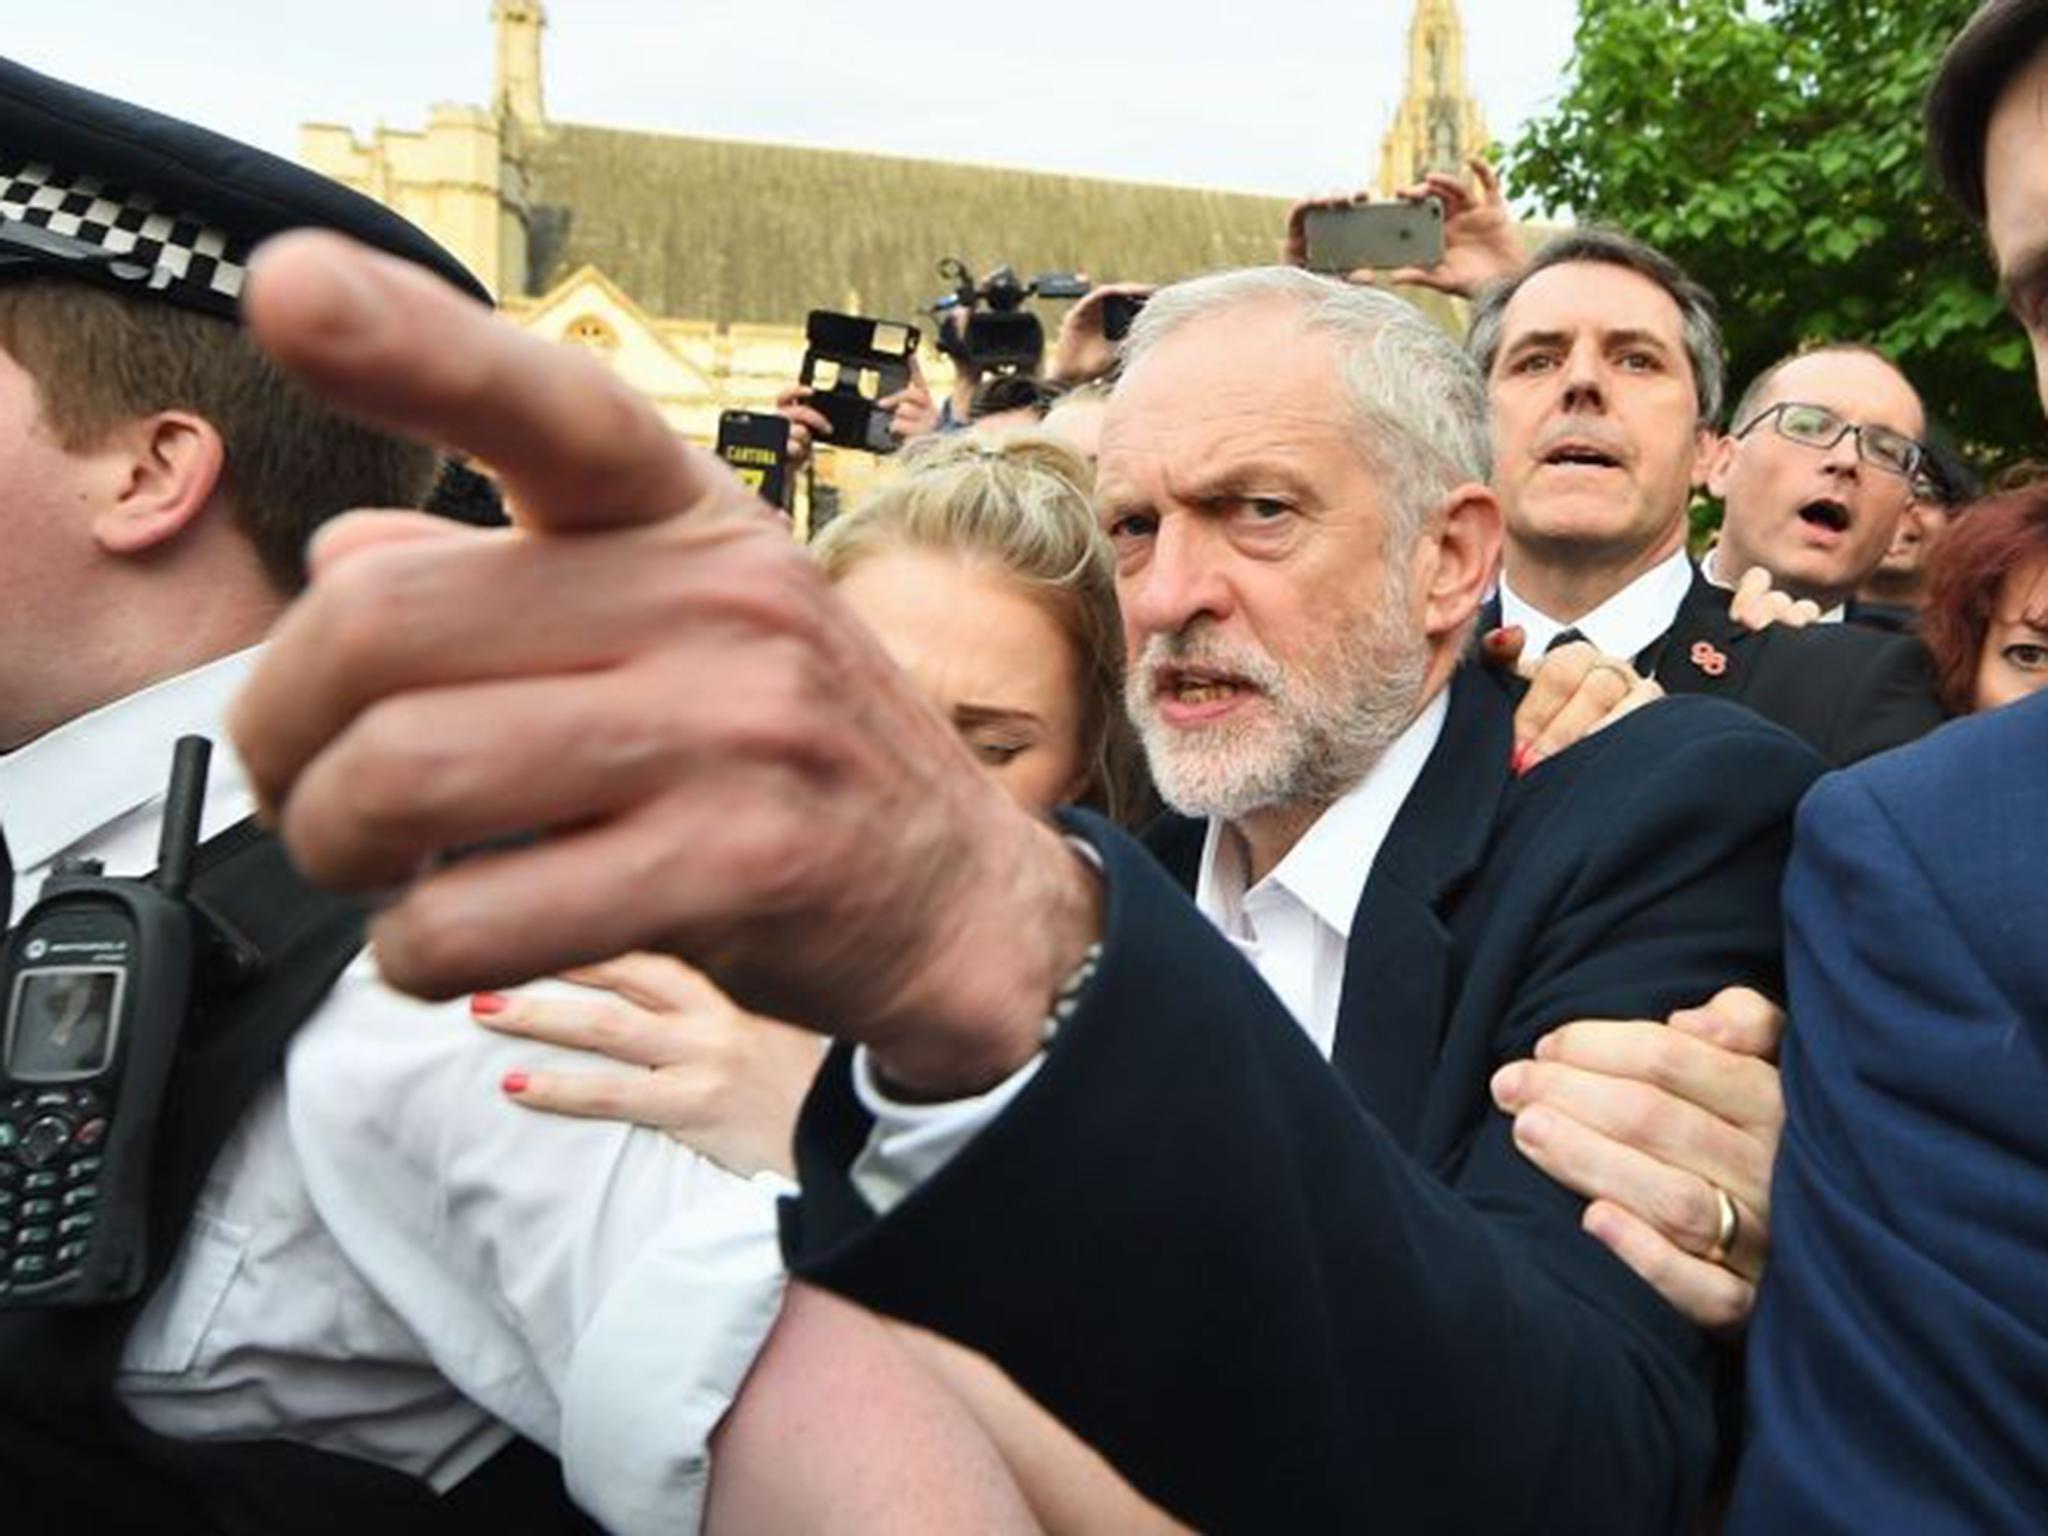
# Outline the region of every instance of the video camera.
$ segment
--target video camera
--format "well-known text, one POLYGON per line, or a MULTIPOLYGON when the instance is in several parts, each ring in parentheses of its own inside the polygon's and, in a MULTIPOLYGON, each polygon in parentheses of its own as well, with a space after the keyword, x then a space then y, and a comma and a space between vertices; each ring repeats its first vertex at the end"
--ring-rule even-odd
POLYGON ((1023 307, 1029 298, 1077 299, 1089 293, 1090 285, 1085 276, 1073 273, 1045 273, 1024 284, 1010 266, 999 267, 978 285, 964 260, 952 256, 938 262, 938 273, 955 286, 935 300, 926 311, 938 319, 937 344, 942 352, 983 372, 1035 371, 1044 353, 1045 337, 1040 318, 1023 307), (956 312, 965 315, 964 324, 950 320, 956 312))

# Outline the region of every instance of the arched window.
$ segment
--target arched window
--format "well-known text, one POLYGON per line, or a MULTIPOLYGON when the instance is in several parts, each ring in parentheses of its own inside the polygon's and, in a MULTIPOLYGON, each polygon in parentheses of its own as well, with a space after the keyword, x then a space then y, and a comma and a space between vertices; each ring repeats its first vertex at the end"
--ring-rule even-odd
POLYGON ((598 316, 585 314, 571 321, 564 332, 564 339, 573 344, 587 347, 602 353, 612 352, 619 346, 618 337, 609 324, 598 316))

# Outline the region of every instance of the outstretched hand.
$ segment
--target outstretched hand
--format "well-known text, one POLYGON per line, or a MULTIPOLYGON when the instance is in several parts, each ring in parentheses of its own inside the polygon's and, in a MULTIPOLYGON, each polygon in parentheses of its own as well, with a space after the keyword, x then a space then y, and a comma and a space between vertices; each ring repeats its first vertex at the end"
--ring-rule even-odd
MULTIPOLYGON (((1346 281, 1363 286, 1386 284, 1421 286, 1468 299, 1491 283, 1517 273, 1527 262, 1527 253, 1509 212, 1497 171, 1482 158, 1474 156, 1469 163, 1473 179, 1469 183, 1449 173, 1431 172, 1424 180, 1398 190, 1395 197, 1412 202, 1434 197, 1444 208, 1444 257, 1429 267, 1409 266, 1380 270, 1364 267, 1344 275, 1346 281)), ((1306 223, 1310 211, 1351 206, 1373 200, 1370 191, 1319 197, 1297 202, 1290 210, 1280 253, 1283 264, 1308 266, 1306 223)))
POLYGON ((1105 335, 1105 302, 1112 296, 1147 298, 1154 290, 1152 284, 1122 283, 1096 286, 1069 308, 1061 323, 1047 370, 1048 380, 1071 388, 1106 377, 1115 367, 1118 346, 1105 335))
POLYGON ((639 1071, 514 1071, 501 1087, 523 1107, 571 1116, 629 1121, 661 1130, 743 1177, 771 1170, 794 1178, 793 1143, 798 1111, 820 1064, 821 1052, 816 1036, 738 1008, 708 978, 668 956, 635 954, 566 972, 563 978, 601 996, 481 993, 471 999, 472 1015, 486 1028, 584 1052, 639 1071))
POLYGON ((329 524, 312 547, 312 586, 288 611, 233 711, 231 727, 262 804, 307 878, 337 889, 389 893, 371 935, 393 984, 432 997, 506 985, 639 948, 669 953, 701 968, 745 1007, 869 1042, 884 1073, 908 1090, 955 1096, 995 1082, 1033 1054, 1047 1001, 1099 931, 1099 892, 1072 852, 989 781, 758 501, 713 458, 672 436, 650 405, 594 361, 524 335, 419 269, 324 232, 276 239, 253 261, 245 306, 253 336, 285 369, 350 416, 486 460, 521 513, 518 531, 473 531, 411 514, 356 513, 329 524))
POLYGON ((1447 172, 1430 172, 1422 181, 1400 189, 1395 196, 1412 202, 1434 197, 1444 208, 1444 254, 1441 261, 1430 267, 1401 267, 1383 274, 1386 282, 1426 287, 1468 299, 1490 284, 1517 273, 1527 261, 1527 253, 1510 214, 1497 170, 1480 155, 1469 159, 1470 182, 1447 172))
POLYGON ((1774 626, 1797 629, 1819 622, 1823 610, 1814 601, 1795 597, 1774 587, 1772 573, 1765 567, 1753 566, 1743 574, 1731 598, 1730 617, 1750 631, 1760 631, 1774 626))
POLYGON ((1747 988, 1728 988, 1701 1006, 1672 1013, 1668 1020, 1583 1020, 1564 1025, 1537 1041, 1535 1059, 1503 1066, 1491 1084, 1497 1105, 1513 1116, 1516 1146, 1546 1173, 1588 1199, 1584 1227, 1695 1324, 1730 1329, 1747 1321, 1769 1255, 1772 1168, 1786 1117, 1776 1061, 1787 1017, 1771 1000, 1747 988))
POLYGON ((1627 661, 1605 655, 1588 642, 1573 642, 1541 655, 1525 655, 1524 634, 1518 626, 1491 630, 1482 640, 1482 654, 1494 665, 1511 668, 1531 684, 1514 715, 1512 764, 1518 775, 1645 706, 1666 696, 1663 687, 1653 679, 1636 673, 1627 661))

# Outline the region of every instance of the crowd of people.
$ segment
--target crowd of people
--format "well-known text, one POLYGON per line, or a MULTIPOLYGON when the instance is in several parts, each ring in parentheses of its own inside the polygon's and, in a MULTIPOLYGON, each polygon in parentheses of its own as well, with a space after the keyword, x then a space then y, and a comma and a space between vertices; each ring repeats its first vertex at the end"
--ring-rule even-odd
MULTIPOLYGON (((1443 261, 1394 273, 1311 274, 1296 208, 1275 265, 1096 291, 1073 305, 1044 364, 886 399, 903 462, 809 544, 595 361, 503 325, 460 263, 387 209, 206 130, 0 62, 0 464, 12 551, 0 579, 0 820, 16 938, 51 876, 149 871, 173 744, 194 733, 224 744, 198 813, 192 1000, 154 1135, 64 1150, 29 1133, 51 1092, 139 1092, 41 1035, 10 983, 0 1096, 0 1488, 19 1530, 210 1532, 1435 1530, 2034 1531, 2048 1524, 2048 954, 2032 857, 2048 823, 2048 487, 1979 489, 1966 421, 1934 423, 1901 364, 1853 337, 1806 339, 1732 391, 1712 293, 1628 232, 1584 227, 1529 250, 1486 163, 1406 189, 1445 205, 1443 261), (82 1306, 64 1288, 112 1222, 89 1191, 147 1187, 138 1286, 82 1306), (1388 290, 1398 281, 1470 301, 1461 339, 1388 290), (1699 495, 1723 509, 1711 548, 1687 546, 1699 495)), ((2048 338, 2048 0, 1987 0, 1942 60, 1925 108, 1934 171, 1974 219, 2039 361, 2048 338)), ((801 458, 832 426, 796 387, 781 402, 801 458)), ((95 1051, 122 1061, 133 999, 95 1051)))

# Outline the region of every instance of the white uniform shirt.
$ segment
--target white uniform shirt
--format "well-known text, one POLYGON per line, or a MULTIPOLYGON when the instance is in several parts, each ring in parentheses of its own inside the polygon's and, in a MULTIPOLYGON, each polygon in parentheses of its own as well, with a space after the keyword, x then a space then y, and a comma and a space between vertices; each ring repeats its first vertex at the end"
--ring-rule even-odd
MULTIPOLYGON (((1246 853, 1238 835, 1213 819, 1208 828, 1197 881, 1196 905, 1243 953, 1326 1058, 1332 1053, 1352 921, 1380 848, 1442 734, 1448 711, 1448 689, 1432 699, 1354 788, 1324 811, 1275 867, 1248 891, 1246 853)), ((980 1097, 938 1104, 904 1104, 888 1096, 863 1048, 853 1058, 853 1089, 876 1123, 849 1176, 872 1208, 884 1213, 944 1166, 1020 1094, 1044 1061, 1040 1054, 980 1097)))
POLYGON ((1521 627, 1525 633, 1525 655, 1541 657, 1555 637, 1567 628, 1574 628, 1605 655, 1630 660, 1663 636, 1671 627, 1691 585, 1694 571, 1683 547, 1580 618, 1569 623, 1547 615, 1520 596, 1504 573, 1500 585, 1502 625, 1521 627))
MULTIPOLYGON (((117 1389, 145 1425, 182 1438, 284 1437, 403 1470, 446 1490, 520 1433, 561 1454, 572 1493, 611 1530, 690 1531, 701 1513, 708 1440, 779 1309, 782 1280, 772 1207, 780 1182, 738 1180, 657 1132, 522 1111, 497 1086, 510 1067, 591 1066, 587 1059, 481 1030, 459 1005, 424 1005, 383 987, 368 956, 358 958, 289 1048, 284 1076, 261 1094, 210 1171, 182 1251, 129 1337, 117 1389)), ((63 854, 101 858, 110 874, 141 874, 154 867, 161 796, 177 736, 202 733, 217 743, 201 829, 208 837, 248 815, 254 801, 221 726, 228 703, 255 658, 249 651, 153 687, 65 726, 0 761, 0 815, 17 865, 13 918, 31 904, 50 865, 63 854)))

